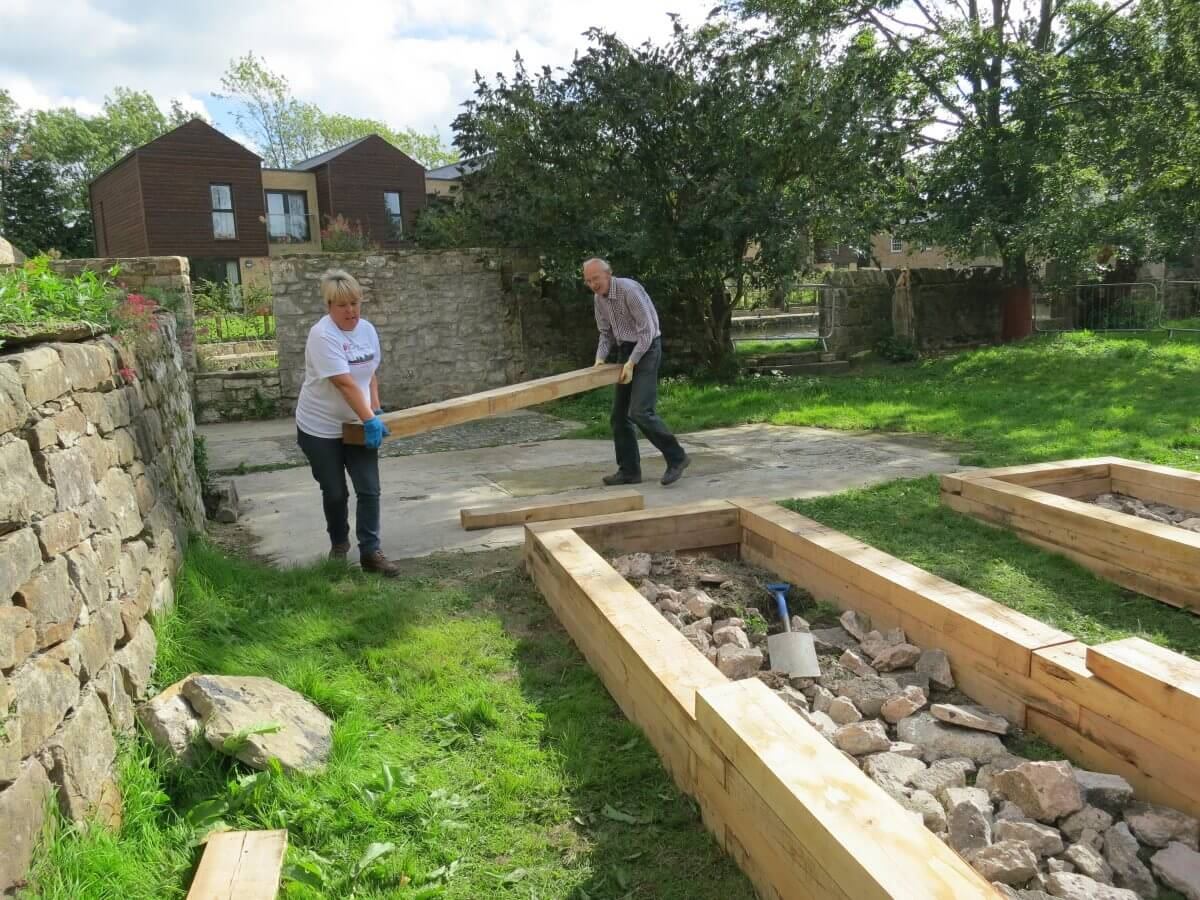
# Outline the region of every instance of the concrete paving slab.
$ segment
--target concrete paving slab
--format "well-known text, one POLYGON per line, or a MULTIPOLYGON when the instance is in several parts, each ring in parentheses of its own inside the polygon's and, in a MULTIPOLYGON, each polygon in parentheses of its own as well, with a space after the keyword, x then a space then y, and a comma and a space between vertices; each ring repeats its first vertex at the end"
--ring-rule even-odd
MULTIPOLYGON (((392 558, 416 557, 447 550, 483 550, 518 544, 523 536, 519 526, 467 533, 460 528, 459 509, 512 498, 501 485, 508 483, 518 492, 538 486, 536 493, 554 493, 554 486, 599 488, 595 479, 614 468, 612 442, 604 440, 551 440, 381 459, 383 551, 392 558)), ((789 426, 747 425, 680 436, 686 448, 698 457, 732 461, 730 466, 692 467, 677 484, 665 489, 649 477, 640 487, 649 508, 713 498, 754 495, 778 499, 814 496, 899 478, 959 470, 958 453, 927 439, 909 436, 853 433, 789 426)), ((323 556, 328 548, 317 487, 306 467, 236 476, 237 486, 243 505, 242 523, 256 542, 256 552, 282 563, 301 563, 323 556)), ((253 429, 225 425, 220 432, 206 428, 211 456, 236 463, 238 454, 257 447, 253 429)), ((660 457, 648 443, 641 446, 648 476, 660 457)))

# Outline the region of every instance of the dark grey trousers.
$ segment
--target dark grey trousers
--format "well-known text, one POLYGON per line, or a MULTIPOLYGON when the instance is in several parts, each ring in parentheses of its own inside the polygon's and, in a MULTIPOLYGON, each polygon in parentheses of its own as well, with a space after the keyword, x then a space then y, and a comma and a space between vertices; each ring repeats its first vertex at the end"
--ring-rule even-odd
MULTIPOLYGON (((678 465, 686 456, 685 451, 656 411, 658 373, 662 357, 661 338, 656 338, 635 366, 631 384, 617 384, 612 413, 610 419, 618 468, 628 476, 641 476, 641 464, 636 426, 663 455, 668 465, 678 465)), ((618 362, 624 364, 628 359, 636 344, 623 342, 618 345, 618 362)))

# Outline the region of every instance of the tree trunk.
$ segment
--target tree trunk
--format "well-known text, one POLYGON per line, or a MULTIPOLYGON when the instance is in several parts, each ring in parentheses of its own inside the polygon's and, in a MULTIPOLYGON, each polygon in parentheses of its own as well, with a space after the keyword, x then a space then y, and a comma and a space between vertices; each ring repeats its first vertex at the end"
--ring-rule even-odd
POLYGON ((709 356, 712 373, 719 376, 727 376, 737 368, 731 336, 732 303, 723 282, 717 282, 710 291, 710 301, 709 356))

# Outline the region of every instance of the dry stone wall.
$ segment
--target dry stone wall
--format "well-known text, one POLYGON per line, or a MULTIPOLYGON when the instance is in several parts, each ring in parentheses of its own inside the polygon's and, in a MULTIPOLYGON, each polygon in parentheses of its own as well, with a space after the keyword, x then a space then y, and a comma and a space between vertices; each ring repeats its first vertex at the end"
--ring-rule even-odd
POLYGON ((117 734, 133 733, 135 703, 146 697, 157 647, 151 622, 173 604, 173 584, 189 530, 202 528, 203 508, 193 458, 194 429, 188 372, 172 316, 157 316, 157 330, 138 340, 134 351, 106 336, 78 343, 48 343, 0 356, 0 896, 22 884, 50 796, 69 819, 118 823, 122 804, 113 771, 117 734))

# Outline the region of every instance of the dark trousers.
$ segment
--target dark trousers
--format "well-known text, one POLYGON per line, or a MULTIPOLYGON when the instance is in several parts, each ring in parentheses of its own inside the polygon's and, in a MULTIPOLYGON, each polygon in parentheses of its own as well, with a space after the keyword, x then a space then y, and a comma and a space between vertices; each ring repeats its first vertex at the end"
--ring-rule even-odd
POLYGON ((349 544, 348 492, 345 477, 348 472, 356 494, 356 533, 361 557, 380 550, 380 484, 377 449, 344 444, 340 438, 324 438, 311 435, 297 429, 297 442, 309 462, 313 476, 320 486, 327 529, 332 545, 349 544))
MULTIPOLYGON (((635 425, 662 454, 669 466, 681 463, 687 454, 656 411, 658 372, 662 358, 661 339, 657 337, 635 366, 632 381, 628 384, 617 384, 612 412, 610 420, 618 469, 629 476, 641 476, 641 462, 635 425)), ((618 344, 618 362, 625 363, 636 345, 632 342, 618 344)))

